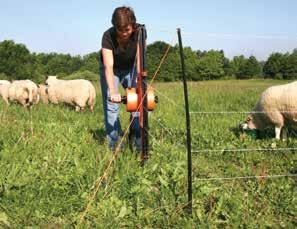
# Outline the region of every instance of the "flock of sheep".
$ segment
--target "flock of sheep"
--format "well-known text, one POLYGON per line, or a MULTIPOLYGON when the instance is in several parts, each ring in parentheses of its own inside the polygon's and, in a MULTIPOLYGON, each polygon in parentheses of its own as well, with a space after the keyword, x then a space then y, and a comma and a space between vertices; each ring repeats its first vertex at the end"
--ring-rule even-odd
POLYGON ((90 81, 82 79, 70 80, 61 80, 54 76, 49 76, 44 84, 36 85, 33 81, 29 80, 16 80, 11 82, 6 80, 0 80, 0 94, 5 102, 9 105, 10 102, 16 102, 22 105, 27 108, 31 108, 32 106, 37 104, 40 100, 46 104, 51 103, 55 104, 64 103, 74 106, 76 111, 82 111, 88 106, 93 113, 96 97, 96 92, 94 87, 90 81))
MULTIPOLYGON (((88 106, 93 113, 96 97, 95 89, 90 81, 82 79, 70 80, 61 80, 54 76, 49 76, 44 85, 37 85, 30 80, 18 80, 10 82, 5 80, 0 80, 0 94, 6 103, 17 102, 26 107, 30 108, 41 100, 44 104, 51 103, 56 104, 61 103, 65 103, 75 107, 75 111, 83 111, 88 106)), ((291 83, 283 85, 273 86, 265 90, 260 97, 251 113, 248 116, 245 122, 240 124, 240 128, 243 130, 262 130, 268 127, 275 127, 275 138, 279 140, 282 128, 287 125, 297 127, 297 81, 291 83)))

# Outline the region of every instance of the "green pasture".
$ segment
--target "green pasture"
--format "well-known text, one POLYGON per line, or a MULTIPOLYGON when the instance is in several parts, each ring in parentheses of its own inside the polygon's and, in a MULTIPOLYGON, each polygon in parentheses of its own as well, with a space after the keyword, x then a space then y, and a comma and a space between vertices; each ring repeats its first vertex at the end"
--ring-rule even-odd
MULTIPOLYGON (((147 228, 297 228, 297 176, 297 157, 296 150, 284 148, 297 148, 297 136, 293 133, 288 134, 287 139, 279 141, 273 140, 273 131, 268 131, 259 139, 255 140, 246 135, 239 135, 238 124, 247 117, 243 112, 250 111, 253 107, 262 91, 269 86, 287 82, 272 80, 223 80, 225 81, 188 82, 191 119, 193 162, 193 213, 191 218, 184 209, 187 204, 187 159, 184 102, 182 83, 159 83, 154 85, 159 101, 156 110, 149 115, 151 156, 143 168, 139 166, 139 155, 130 151, 128 146, 121 152, 98 187, 98 180, 104 173, 113 155, 107 148, 104 131, 101 96, 98 85, 95 112, 76 113, 72 108, 61 105, 47 105, 39 104, 29 111, 16 104, 7 107, 1 99, 0 104, 0 228, 7 228, 147 228), (240 151, 240 149, 252 149, 248 151, 240 151), (268 150, 279 148, 283 150, 268 150)), ((123 130, 128 125, 129 115, 122 106, 121 117, 123 130)))

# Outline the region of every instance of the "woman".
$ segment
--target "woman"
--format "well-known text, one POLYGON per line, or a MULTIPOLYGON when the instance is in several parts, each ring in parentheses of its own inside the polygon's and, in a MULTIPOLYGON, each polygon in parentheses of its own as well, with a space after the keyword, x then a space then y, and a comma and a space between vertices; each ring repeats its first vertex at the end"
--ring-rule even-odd
MULTIPOLYGON (((112 23, 113 27, 104 32, 102 39, 100 74, 100 79, 103 102, 104 116, 104 120, 109 148, 113 151, 115 150, 122 135, 123 135, 119 118, 119 104, 121 101, 121 96, 119 92, 119 83, 125 88, 130 87, 136 87, 136 79, 137 69, 139 69, 139 62, 136 63, 136 55, 138 51, 138 32, 139 24, 136 23, 136 18, 132 8, 123 6, 115 9, 112 16, 112 23)), ((139 121, 139 112, 134 112, 131 117, 135 117, 130 129, 131 130, 130 135, 133 139, 137 150, 141 150, 141 143, 139 121)))

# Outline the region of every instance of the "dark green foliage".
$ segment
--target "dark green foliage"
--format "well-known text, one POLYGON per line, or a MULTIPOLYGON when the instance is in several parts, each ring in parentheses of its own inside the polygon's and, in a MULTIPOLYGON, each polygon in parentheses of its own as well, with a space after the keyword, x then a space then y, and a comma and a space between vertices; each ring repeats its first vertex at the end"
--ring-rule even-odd
POLYGON ((207 80, 218 79, 224 76, 224 54, 220 51, 210 50, 202 55, 199 59, 198 57, 197 65, 196 70, 197 68, 198 79, 201 80, 207 80))
POLYGON ((272 53, 264 65, 263 69, 263 73, 265 78, 277 78, 282 79, 282 67, 284 60, 284 55, 280 53, 272 53))
POLYGON ((150 77, 151 76, 155 75, 154 74, 158 69, 159 64, 161 61, 169 46, 170 48, 168 54, 166 57, 166 61, 162 64, 160 69, 159 70, 157 80, 160 81, 167 82, 176 81, 181 78, 180 69, 180 61, 178 49, 177 47, 173 47, 170 45, 164 42, 159 41, 147 46, 147 66, 150 77))
POLYGON ((247 79, 260 77, 261 73, 261 69, 262 71, 260 64, 254 56, 250 56, 245 62, 244 64, 240 66, 239 70, 238 75, 237 75, 239 79, 247 79))
POLYGON ((264 66, 263 71, 264 75, 267 77, 278 79, 297 79, 297 51, 295 48, 292 53, 288 53, 284 54, 276 53, 271 54, 268 59, 264 66))
POLYGON ((69 54, 59 54, 55 53, 45 54, 42 53, 35 56, 39 64, 44 66, 43 71, 44 75, 68 75, 80 69, 82 65, 82 60, 80 56, 71 57, 69 54))
POLYGON ((64 79, 68 80, 77 79, 85 79, 91 81, 95 83, 98 83, 99 79, 99 78, 98 74, 95 73, 88 70, 82 70, 75 72, 72 74, 61 78, 64 79))
POLYGON ((83 58, 83 62, 81 67, 80 70, 86 70, 98 75, 99 73, 99 63, 100 53, 98 52, 94 52, 84 56, 83 58))
MULTIPOLYGON (((231 60, 226 58, 223 50, 196 51, 191 49, 191 47, 184 47, 184 52, 186 72, 187 79, 192 81, 209 80, 228 78, 249 79, 263 77, 277 79, 297 79, 297 52, 296 48, 291 54, 272 53, 266 62, 260 62, 253 56, 246 58, 242 55, 236 56, 231 60)), ((43 83, 48 75, 57 75, 62 78, 71 78, 75 77, 77 72, 82 72, 86 71, 90 73, 99 74, 99 66, 100 52, 93 52, 83 56, 71 56, 70 54, 48 53, 32 53, 22 44, 17 44, 10 40, 5 40, 0 43, 0 74, 1 79, 30 79, 37 83, 43 83)), ((173 82, 182 80, 180 56, 178 45, 174 46, 162 41, 157 41, 147 46, 147 68, 149 77, 152 77, 158 69, 156 81, 167 82, 173 82), (169 46, 169 51, 160 69, 158 67, 169 46)), ((88 75, 89 79, 94 80, 98 77, 88 75)))
POLYGON ((234 56, 232 60, 231 60, 229 65, 230 67, 230 73, 238 78, 240 77, 240 69, 242 69, 244 65, 245 65, 247 61, 245 57, 242 55, 238 56, 234 56))
POLYGON ((289 55, 285 55, 283 63, 283 65, 281 73, 282 73, 283 79, 296 79, 297 77, 297 53, 296 48, 293 53, 289 55))
POLYGON ((33 69, 34 60, 29 51, 23 44, 15 44, 14 41, 10 40, 6 40, 0 43, 0 73, 4 73, 10 80, 15 79, 23 79, 30 78, 34 73, 34 67, 33 69))
POLYGON ((3 80, 9 80, 9 77, 4 73, 0 73, 0 79, 3 80))

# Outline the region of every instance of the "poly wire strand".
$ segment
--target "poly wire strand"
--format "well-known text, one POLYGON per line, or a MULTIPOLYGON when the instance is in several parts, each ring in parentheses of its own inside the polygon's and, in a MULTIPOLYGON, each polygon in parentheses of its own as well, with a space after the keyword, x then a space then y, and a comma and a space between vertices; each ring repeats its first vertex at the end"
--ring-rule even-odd
POLYGON ((282 178, 289 177, 293 177, 293 178, 297 177, 297 174, 282 174, 278 175, 269 175, 251 176, 244 176, 226 177, 219 177, 201 178, 194 178, 195 181, 207 181, 224 180, 232 180, 249 179, 259 179, 263 178, 272 179, 282 178))
POLYGON ((280 111, 274 110, 276 111, 190 111, 190 114, 259 114, 276 113, 287 113, 289 114, 293 113, 297 113, 297 110, 291 111, 280 111))
POLYGON ((217 38, 234 39, 242 38, 251 39, 256 39, 275 40, 282 40, 297 39, 297 36, 286 36, 268 35, 252 35, 248 34, 246 35, 231 33, 202 33, 204 32, 198 33, 184 32, 185 39, 186 38, 195 38, 196 36, 203 37, 212 37, 217 38))
MULTIPOLYGON (((191 32, 187 31, 183 31, 183 37, 188 38, 194 38, 198 37, 201 38, 212 37, 216 38, 235 39, 241 38, 254 39, 263 39, 278 40, 282 40, 297 39, 297 34, 291 35, 273 35, 253 34, 225 33, 221 33, 201 32, 195 31, 191 32)), ((155 30, 156 32, 160 32, 169 34, 173 34, 173 31, 167 28, 168 29, 163 29, 155 30)))
MULTIPOLYGON (((150 115, 150 119, 151 118, 156 121, 156 123, 162 127, 173 139, 175 137, 172 131, 158 120, 152 115, 150 115)), ((175 145, 184 147, 184 144, 180 142, 177 142, 175 145)), ((156 139, 156 137, 152 136, 152 135, 149 131, 150 136, 154 139, 156 139)))
POLYGON ((219 149, 215 150, 207 149, 201 149, 193 150, 191 151, 195 153, 212 152, 241 152, 258 151, 279 151, 283 150, 284 151, 288 151, 292 150, 293 151, 297 151, 297 148, 280 148, 258 149, 254 149, 251 148, 247 149, 219 149))
POLYGON ((183 111, 181 108, 181 106, 176 103, 171 99, 159 90, 158 91, 155 87, 154 90, 155 91, 156 91, 158 95, 160 95, 165 98, 168 100, 166 101, 168 101, 176 107, 183 111))

